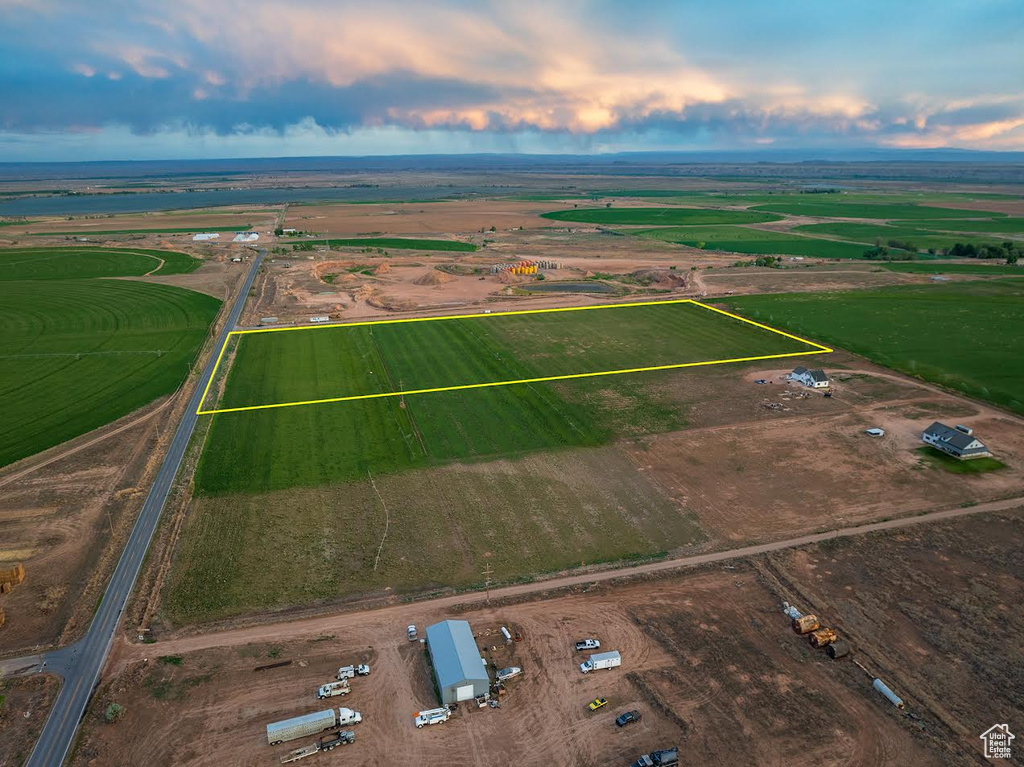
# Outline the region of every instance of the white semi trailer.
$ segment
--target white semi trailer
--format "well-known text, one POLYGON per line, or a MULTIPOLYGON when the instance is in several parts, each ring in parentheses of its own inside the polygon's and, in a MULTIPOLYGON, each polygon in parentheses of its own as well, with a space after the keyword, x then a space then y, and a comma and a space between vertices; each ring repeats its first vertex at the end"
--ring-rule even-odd
POLYGON ((269 724, 266 726, 268 742, 273 745, 298 738, 319 733, 336 726, 336 714, 334 709, 328 709, 269 724))
POLYGON ((315 734, 344 725, 362 722, 361 714, 347 708, 342 708, 337 710, 329 709, 269 724, 266 726, 268 743, 275 745, 290 740, 315 734))

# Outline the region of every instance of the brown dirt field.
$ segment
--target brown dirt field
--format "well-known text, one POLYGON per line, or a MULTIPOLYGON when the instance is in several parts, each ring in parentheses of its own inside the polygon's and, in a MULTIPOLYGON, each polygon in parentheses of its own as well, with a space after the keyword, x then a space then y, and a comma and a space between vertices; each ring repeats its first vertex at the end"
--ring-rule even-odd
MULTIPOLYGON (((681 503, 693 510, 712 537, 733 542, 782 538, 820 529, 845 526, 892 515, 1006 497, 1024 491, 1024 429, 1016 418, 920 387, 895 376, 889 379, 855 373, 840 374, 832 401, 792 384, 779 383, 783 370, 750 369, 744 378, 761 402, 746 398, 747 406, 762 411, 755 420, 728 423, 725 413, 715 408, 696 417, 707 427, 649 437, 633 450, 634 463, 661 483, 681 503), (920 431, 938 417, 973 425, 1008 468, 981 475, 957 475, 923 466, 917 453, 920 431), (863 430, 877 425, 888 432, 882 439, 868 437, 863 430), (775 380, 773 385, 753 386, 752 378, 775 380), (762 405, 773 403, 781 409, 769 410, 762 405)), ((731 399, 727 388, 717 400, 731 399)))
POLYGON ((533 229, 547 226, 553 223, 540 217, 540 213, 559 207, 559 203, 514 201, 508 200, 480 200, 424 203, 368 204, 346 205, 292 206, 288 210, 284 226, 323 235, 346 236, 392 234, 478 234, 477 240, 482 240, 481 228, 487 230, 492 226, 499 230, 505 231, 522 227, 533 229))
MULTIPOLYGON (((231 208, 200 211, 168 212, 158 212, 138 214, 104 215, 81 216, 70 220, 62 217, 29 219, 27 224, 5 227, 5 236, 12 234, 59 232, 75 232, 85 236, 94 231, 167 228, 176 229, 187 227, 194 228, 198 231, 205 227, 235 226, 242 229, 249 225, 264 227, 272 223, 280 208, 260 209, 245 205, 245 212, 231 208)), ((230 233, 221 232, 221 238, 230 240, 230 233)))
POLYGON ((931 207, 999 212, 1014 216, 1024 216, 1024 199, 1018 200, 954 200, 939 202, 927 203, 931 207))
POLYGON ((864 289, 900 284, 928 282, 928 274, 900 273, 879 268, 850 266, 846 267, 827 266, 823 267, 804 267, 785 269, 762 269, 754 267, 726 269, 700 270, 699 277, 709 295, 722 295, 731 292, 737 294, 864 289))
POLYGON ((361 710, 366 721, 355 728, 357 741, 344 752, 362 763, 384 764, 396 759, 421 765, 566 765, 623 764, 654 748, 678 745, 705 764, 943 764, 942 748, 919 735, 912 723, 881 703, 855 666, 830 663, 791 633, 775 596, 747 563, 629 586, 605 587, 548 600, 444 612, 427 605, 410 605, 398 621, 393 610, 355 615, 344 634, 290 638, 282 625, 275 641, 185 652, 180 666, 158 662, 162 645, 140 646, 132 654, 149 660, 124 661, 102 686, 84 724, 85 732, 72 764, 106 765, 145 759, 151 764, 275 764, 278 756, 312 737, 272 748, 265 743, 266 722, 324 708, 311 694, 341 664, 372 658, 373 675, 353 681, 353 693, 334 703, 361 710), (412 725, 413 712, 435 704, 421 649, 404 641, 404 623, 414 621, 421 627, 445 616, 468 619, 496 666, 519 665, 526 673, 512 682, 499 710, 460 709, 447 724, 418 731, 412 725), (623 654, 623 668, 581 676, 571 642, 592 635, 623 654), (101 711, 113 700, 127 707, 125 719, 112 727, 101 722, 101 711), (642 723, 619 730, 612 724, 617 713, 633 707, 643 712, 642 723), (502 624, 524 635, 524 641, 507 648, 495 639, 502 624), (294 661, 289 667, 260 672, 251 670, 272 657, 294 661), (611 700, 606 709, 589 714, 585 704, 599 694, 611 700), (158 753, 145 745, 163 743, 158 753))
MULTIPOLYGON (((0 631, 0 650, 3 654, 72 640, 89 621, 111 561, 113 549, 122 543, 146 494, 144 481, 159 455, 157 438, 168 434, 170 407, 152 418, 65 458, 53 462, 4 486, 0 499, 0 561, 15 558, 25 561, 26 581, 0 600, 7 614, 6 624, 0 631)), ((118 429, 118 422, 78 439, 89 440, 109 429, 118 429)), ((121 423, 136 420, 138 413, 123 418, 121 423)), ((23 462, 11 467, 18 471, 23 462)))
POLYGON ((60 686, 58 679, 48 674, 37 674, 32 676, 0 680, 0 767, 11 767, 24 764, 40 732, 60 686))
POLYGON ((1024 722, 1024 656, 1020 650, 1024 636, 1024 619, 1019 608, 1024 595, 1024 573, 1019 566, 1024 552, 1024 516, 1019 512, 984 515, 910 529, 891 534, 866 536, 770 555, 763 570, 768 580, 782 585, 781 594, 805 611, 814 611, 853 643, 862 662, 890 685, 920 719, 921 734, 946 753, 944 763, 982 763, 979 735, 996 722, 1024 722))

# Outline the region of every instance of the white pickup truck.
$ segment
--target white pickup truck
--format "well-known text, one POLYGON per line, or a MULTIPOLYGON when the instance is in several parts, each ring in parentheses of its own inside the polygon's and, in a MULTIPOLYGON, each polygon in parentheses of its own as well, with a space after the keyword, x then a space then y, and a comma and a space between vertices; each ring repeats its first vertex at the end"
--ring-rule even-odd
POLYGON ((576 651, 579 652, 599 649, 601 645, 600 641, 596 639, 588 638, 576 642, 574 646, 576 651))
POLYGON ((450 718, 451 714, 450 710, 446 707, 442 707, 418 712, 415 718, 415 724, 417 728, 421 728, 426 725, 432 725, 445 722, 450 718))

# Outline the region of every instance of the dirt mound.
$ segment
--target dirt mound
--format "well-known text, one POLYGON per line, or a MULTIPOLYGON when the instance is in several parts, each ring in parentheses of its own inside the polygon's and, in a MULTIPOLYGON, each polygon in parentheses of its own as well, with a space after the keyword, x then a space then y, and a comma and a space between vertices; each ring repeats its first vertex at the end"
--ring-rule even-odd
POLYGON ((685 272, 681 273, 673 270, 663 269, 644 269, 632 272, 629 276, 637 283, 644 286, 654 286, 662 288, 681 288, 686 286, 687 278, 685 272))
POLYGON ((352 261, 336 261, 327 261, 314 264, 313 269, 314 276, 321 280, 326 274, 337 274, 346 272, 347 269, 353 265, 352 261))
POLYGON ((373 269, 373 274, 376 276, 391 273, 392 269, 390 265, 386 263, 382 263, 373 269))
POLYGON ((429 272, 414 280, 414 284, 419 285, 439 285, 455 281, 457 278, 450 274, 435 270, 429 272))

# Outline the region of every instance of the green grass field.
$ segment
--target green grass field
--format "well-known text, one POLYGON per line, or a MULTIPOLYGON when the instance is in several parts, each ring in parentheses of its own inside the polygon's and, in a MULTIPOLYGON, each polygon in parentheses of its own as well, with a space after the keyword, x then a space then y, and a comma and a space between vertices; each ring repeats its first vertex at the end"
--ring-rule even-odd
POLYGON ((472 243, 452 240, 420 239, 383 237, 375 238, 317 239, 289 240, 282 243, 288 245, 309 243, 316 245, 324 245, 331 248, 340 247, 425 250, 457 252, 474 252, 479 247, 472 243))
POLYGON ((220 409, 379 393, 467 385, 754 356, 812 351, 812 346, 739 321, 690 303, 664 303, 536 313, 483 315, 478 317, 249 333, 238 336, 238 347, 220 409))
POLYGON ((56 280, 106 277, 179 274, 192 272, 200 266, 202 262, 185 254, 172 251, 91 247, 45 247, 41 248, 21 248, 0 250, 0 281, 27 280, 56 280))
POLYGON ((781 217, 770 213, 692 208, 667 208, 585 208, 544 213, 542 217, 552 220, 611 225, 697 225, 757 223, 780 220, 781 217))
MULTIPOLYGON (((805 351, 809 346, 689 304, 606 309, 345 328, 327 328, 244 335, 219 407, 299 401, 360 393, 404 390, 683 362, 805 351)), ((599 444, 630 429, 629 421, 680 423, 683 417, 635 384, 651 373, 582 379, 555 384, 535 383, 406 396, 404 409, 396 397, 215 415, 196 478, 200 493, 253 492, 348 481, 365 476, 457 461, 525 454, 533 451, 599 444), (616 417, 605 414, 598 391, 625 406, 616 417)))
POLYGON ((989 457, 966 460, 960 460, 928 445, 915 449, 923 463, 933 468, 956 474, 977 474, 1000 470, 1006 468, 1006 464, 994 458, 989 457))
POLYGON ((797 226, 793 231, 832 237, 873 245, 877 238, 884 244, 893 239, 910 243, 920 249, 934 248, 938 250, 951 248, 956 242, 977 244, 998 244, 1001 239, 970 234, 943 233, 926 228, 928 223, 922 221, 920 226, 912 225, 899 226, 836 222, 797 226))
MULTIPOLYGON (((114 420, 174 390, 183 381, 221 302, 211 297, 174 287, 131 281, 95 279, 59 279, 46 267, 46 280, 3 281, 4 301, 0 302, 0 467, 75 437, 114 420)), ((112 263, 109 256, 78 253, 69 260, 54 259, 76 275, 91 271, 108 276, 112 263)), ((152 268, 154 261, 145 257, 139 262, 152 268)))
POLYGON ((874 202, 854 202, 843 200, 842 196, 836 195, 837 199, 819 200, 793 200, 781 202, 773 202, 755 207, 753 210, 796 215, 837 218, 858 218, 888 220, 895 219, 907 220, 915 219, 985 218, 1002 217, 1006 214, 983 211, 929 207, 924 205, 874 202))
POLYGON ((853 259, 862 258, 866 246, 736 226, 711 226, 707 227, 684 227, 644 230, 630 233, 649 238, 706 249, 746 254, 773 255, 777 254, 821 258, 838 258, 853 259))
POLYGON ((730 299, 726 302, 741 314, 858 353, 878 363, 1024 414, 1024 280, 995 280, 919 286, 901 286, 876 290, 821 294, 791 294, 754 296, 730 299))
POLYGON ((694 515, 678 507, 615 446, 545 453, 487 463, 456 463, 440 467, 374 476, 372 485, 365 475, 345 484, 258 494, 246 493, 197 498, 192 504, 165 597, 163 612, 177 625, 209 621, 245 613, 334 600, 371 593, 405 594, 445 587, 480 588, 484 564, 490 564, 495 581, 506 582, 586 564, 656 555, 704 540, 694 515), (378 567, 374 565, 386 522, 389 528, 378 567))
POLYGON ((1024 233, 1024 218, 994 218, 982 220, 948 220, 944 219, 919 221, 892 221, 891 224, 898 226, 908 225, 927 230, 954 232, 970 232, 996 234, 1003 233, 1024 233))

